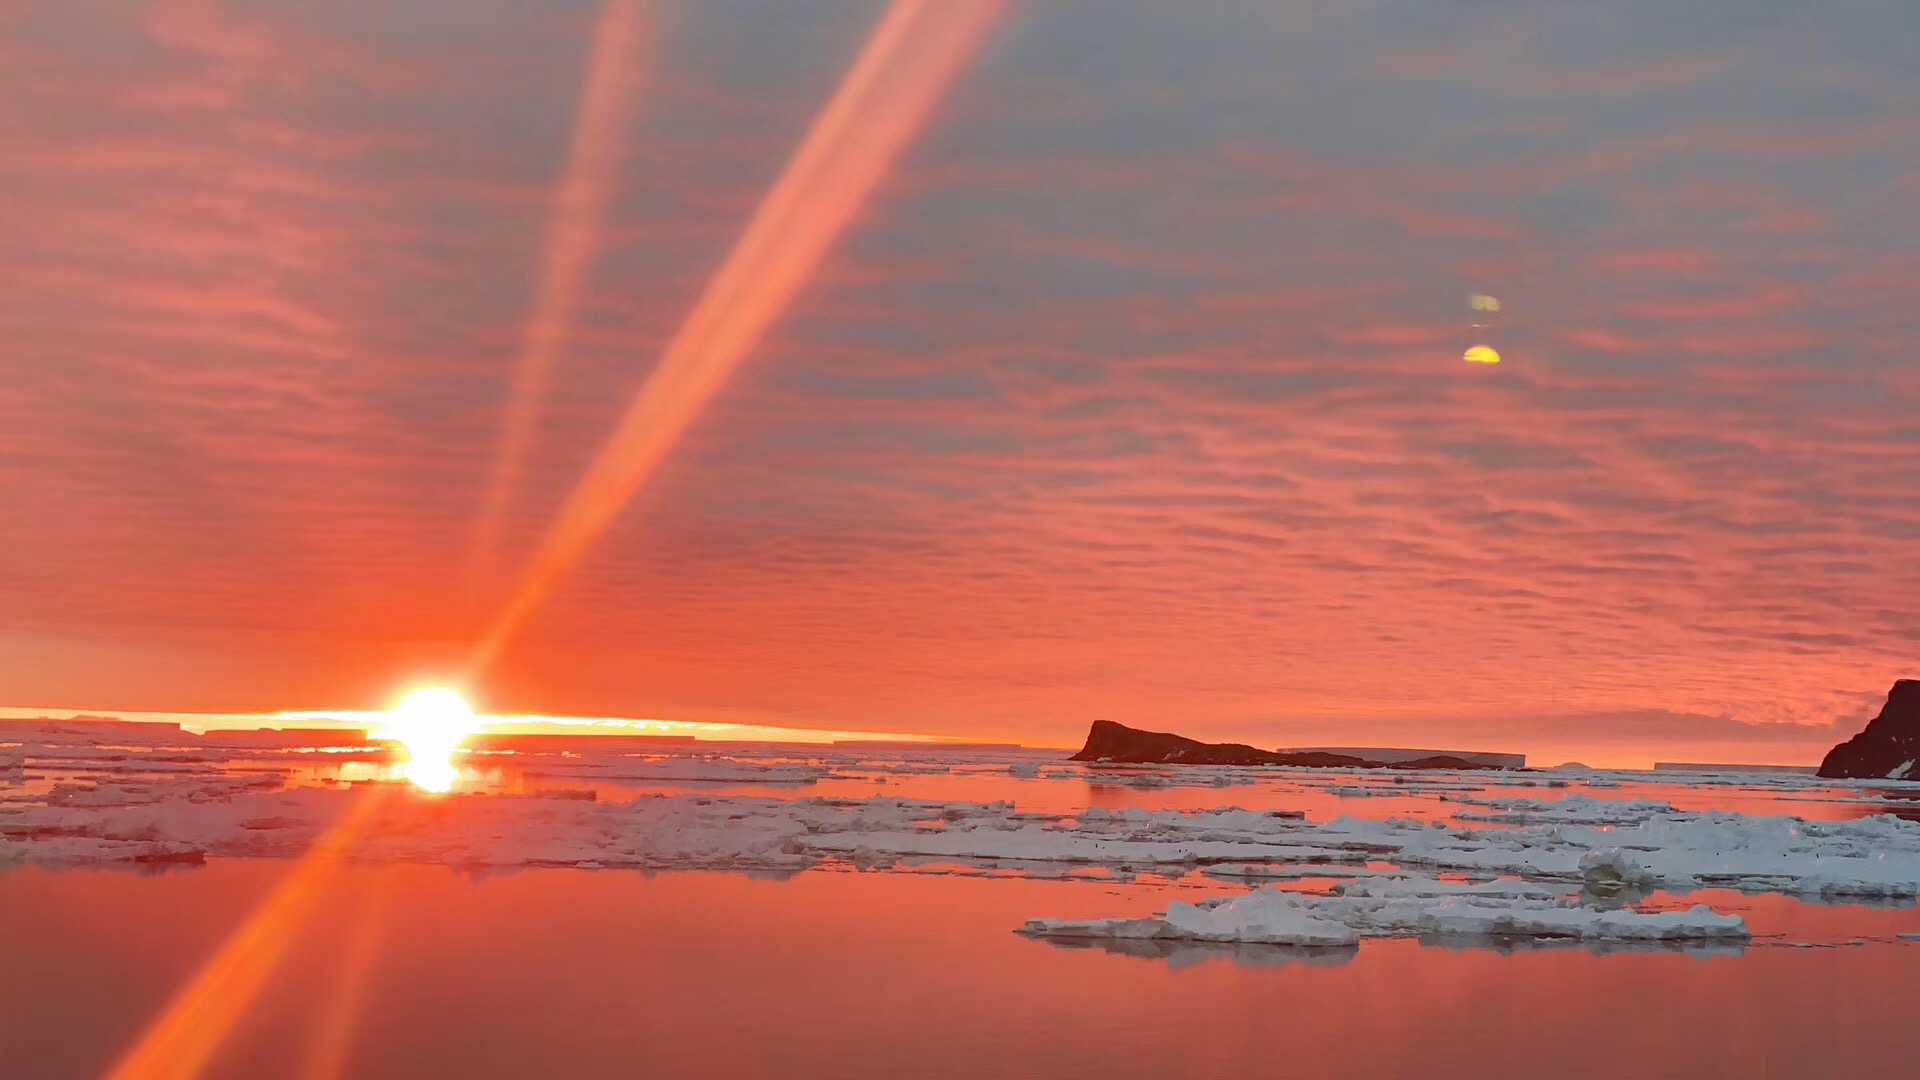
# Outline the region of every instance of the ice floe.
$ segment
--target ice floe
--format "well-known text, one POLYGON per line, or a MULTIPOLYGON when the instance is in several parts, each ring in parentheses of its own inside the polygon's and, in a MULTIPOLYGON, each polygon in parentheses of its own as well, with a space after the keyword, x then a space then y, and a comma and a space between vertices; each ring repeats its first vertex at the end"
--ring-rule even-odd
MULTIPOLYGON (((1518 876, 1538 881, 1683 890, 1711 886, 1829 897, 1904 899, 1920 897, 1920 824, 1884 815, 1844 821, 1674 810, 1648 801, 1502 800, 1503 827, 1464 827, 1406 818, 1307 820, 1298 812, 1224 808, 1194 811, 1089 808, 1077 814, 1028 814, 1007 803, 957 803, 880 798, 850 799, 645 795, 629 800, 549 797, 545 794, 424 797, 402 788, 394 806, 358 844, 357 857, 510 866, 594 862, 604 866, 801 868, 840 858, 892 863, 912 859, 1104 867, 1122 871, 1208 869, 1216 878, 1367 877, 1358 867, 1373 861, 1420 872, 1518 876)), ((0 860, 70 862, 85 852, 100 860, 150 856, 150 843, 185 844, 206 855, 298 855, 361 791, 286 787, 271 773, 59 782, 41 799, 0 804, 0 860), (44 846, 70 837, 99 841, 82 851, 44 846)))
POLYGON ((537 759, 525 768, 526 775, 571 777, 618 782, 760 783, 782 785, 809 785, 831 775, 833 770, 826 766, 800 762, 766 763, 743 761, 722 757, 677 757, 645 758, 620 755, 604 755, 594 757, 537 759))
POLYGON ((1122 938, 1308 946, 1352 945, 1364 937, 1396 936, 1561 938, 1582 941, 1744 941, 1751 935, 1740 915, 1716 913, 1702 904, 1686 911, 1645 912, 1628 909, 1604 909, 1559 896, 1553 889, 1507 879, 1474 884, 1418 876, 1356 882, 1320 896, 1266 886, 1247 893, 1194 903, 1172 901, 1158 918, 1079 921, 1034 918, 1019 931, 1037 937, 1122 938))
POLYGON ((1649 871, 1630 853, 1618 847, 1593 849, 1579 858, 1577 865, 1588 889, 1605 890, 1652 886, 1658 882, 1656 876, 1649 871))
POLYGON ((1221 864, 1205 866, 1201 871, 1205 876, 1229 881, 1281 881, 1315 879, 1344 878, 1377 875, 1399 875, 1405 872, 1395 869, 1384 869, 1346 863, 1325 862, 1312 864, 1271 865, 1249 864, 1221 864))
MULTIPOLYGON (((1920 896, 1920 824, 1885 815, 1835 821, 1675 808, 1666 798, 1517 797, 1509 792, 1547 777, 1437 774, 1402 784, 1336 771, 1266 768, 1125 771, 1036 764, 1031 757, 926 764, 868 760, 837 750, 809 759, 730 750, 728 754, 526 756, 517 763, 527 774, 559 776, 559 791, 429 797, 381 782, 393 804, 349 849, 354 858, 494 867, 566 865, 792 872, 826 864, 907 871, 938 865, 1047 876, 1203 873, 1228 882, 1347 880, 1336 895, 1357 903, 1368 886, 1416 875, 1512 876, 1558 888, 1616 892, 1724 887, 1828 899, 1909 901, 1920 896), (778 788, 860 777, 949 771, 999 780, 1070 778, 1102 783, 1151 777, 1184 787, 1259 783, 1271 792, 1438 796, 1455 821, 1347 816, 1310 820, 1299 810, 1087 808, 1061 813, 1027 813, 1008 803, 875 798, 775 797, 778 788), (627 798, 573 782, 766 784, 769 795, 650 794, 627 798)), ((0 748, 0 863, 132 863, 230 856, 294 857, 306 850, 366 789, 294 786, 290 756, 226 750, 128 751, 106 745, 0 748)), ((1740 780, 1779 797, 1835 798, 1844 792, 1803 776, 1753 776, 1740 780)), ((1568 918, 1509 910, 1520 927, 1568 918)), ((1844 788, 1874 801, 1887 784, 1861 783, 1844 788)), ((1454 898, 1457 909, 1490 903, 1479 895, 1454 898)))
POLYGON ((1485 807, 1489 809, 1459 811, 1454 815, 1462 821, 1538 824, 1618 825, 1639 823, 1661 814, 1673 813, 1673 808, 1669 802, 1640 799, 1608 799, 1568 794, 1559 799, 1546 801, 1530 798, 1459 796, 1448 801, 1485 807))

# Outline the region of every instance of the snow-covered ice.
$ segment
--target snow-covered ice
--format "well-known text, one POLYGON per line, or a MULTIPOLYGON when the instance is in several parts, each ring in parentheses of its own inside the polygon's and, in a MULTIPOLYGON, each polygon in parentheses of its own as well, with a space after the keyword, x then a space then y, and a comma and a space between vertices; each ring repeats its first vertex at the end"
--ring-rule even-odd
POLYGON ((1399 870, 1375 868, 1347 863, 1328 863, 1283 865, 1239 864, 1230 863, 1205 866, 1202 871, 1205 876, 1229 881, 1280 881, 1309 879, 1350 878, 1374 875, 1397 875, 1405 873, 1399 870))
POLYGON ((808 763, 785 762, 773 763, 746 762, 723 757, 675 757, 645 758, 620 755, 603 755, 577 758, 546 758, 527 768, 528 775, 566 777, 623 782, 757 783, 783 785, 808 785, 833 774, 830 767, 808 763))
POLYGON ((1644 912, 1626 909, 1607 910, 1557 896, 1554 889, 1503 879, 1474 885, 1420 876, 1356 882, 1323 895, 1286 891, 1272 886, 1200 903, 1170 902, 1164 917, 1083 921, 1033 919, 1020 932, 1039 937, 1116 937, 1315 946, 1350 945, 1365 937, 1397 936, 1476 937, 1517 936, 1612 942, 1714 940, 1746 941, 1750 934, 1741 916, 1716 913, 1701 904, 1687 911, 1644 912))
POLYGON ((1655 885, 1656 879, 1631 853, 1616 847, 1595 849, 1582 856, 1577 863, 1587 887, 1593 889, 1617 889, 1635 886, 1655 885))
MULTIPOLYGON (((1521 822, 1535 812, 1548 823, 1481 828, 1405 818, 1308 820, 1297 813, 1226 808, 1193 811, 1089 808, 1076 815, 1026 813, 1007 803, 956 803, 879 798, 841 799, 668 795, 586 801, 527 795, 458 795, 434 800, 401 788, 400 797, 430 804, 431 813, 391 813, 360 842, 359 857, 503 865, 543 865, 593 860, 609 866, 806 866, 864 851, 877 858, 933 857, 979 863, 1007 861, 1128 868, 1387 862, 1403 868, 1576 883, 1616 875, 1624 882, 1672 891, 1714 886, 1805 895, 1895 898, 1920 897, 1920 824, 1884 815, 1844 821, 1674 810, 1631 800, 1600 816, 1590 800, 1503 800, 1501 812, 1521 822), (1614 825, 1570 824, 1607 816, 1614 825)), ((39 862, 53 839, 81 837, 97 840, 96 857, 112 859, 116 844, 186 843, 209 855, 298 855, 356 794, 346 790, 280 787, 276 775, 214 775, 194 778, 147 777, 55 785, 41 801, 0 805, 0 858, 39 862)))
MULTIPOLYGON (((1219 782, 1320 797, 1344 788, 1417 797, 1454 820, 1343 815, 1328 818, 1289 809, 1090 807, 1039 814, 1006 802, 864 797, 803 797, 779 788, 926 772, 1027 790, 1028 773, 1098 782, 1129 774, 1060 764, 1043 770, 1028 757, 932 762, 872 761, 838 748, 807 760, 767 753, 534 756, 515 763, 529 774, 554 774, 561 789, 435 797, 376 780, 392 804, 347 850, 354 859, 440 863, 474 867, 577 866, 794 872, 832 864, 893 872, 1016 872, 1035 876, 1179 879, 1194 871, 1228 883, 1340 881, 1308 914, 1361 932, 1460 933, 1494 919, 1505 933, 1603 934, 1612 941, 1665 923, 1558 913, 1558 898, 1581 889, 1624 896, 1720 887, 1825 899, 1904 901, 1920 898, 1920 824, 1885 815, 1839 820, 1676 809, 1667 798, 1638 797, 1634 780, 1620 800, 1568 792, 1558 799, 1506 794, 1543 777, 1438 774, 1405 784, 1357 778, 1352 772, 1291 769, 1193 769, 1177 783, 1187 790, 1219 782), (1462 894, 1432 885, 1421 897, 1387 896, 1373 888, 1436 875, 1511 878, 1546 895, 1462 894), (770 794, 631 794, 583 783, 616 780, 765 785, 770 794)), ((9 777, 0 800, 0 864, 152 863, 238 856, 295 857, 307 850, 352 803, 367 796, 367 785, 298 786, 294 773, 317 756, 217 750, 174 751, 29 744, 0 751, 0 769, 9 777)), ((1869 799, 1889 785, 1856 784, 1839 791, 1804 776, 1740 778, 1756 791, 1830 799, 1869 799)), ((1263 908, 1264 926, 1275 938, 1315 936, 1263 908)), ((1211 908, 1179 916, 1181 927, 1221 926, 1211 908)), ((1293 904, 1285 898, 1248 901, 1251 906, 1293 904)), ((1678 918, 1679 934, 1704 926, 1678 918)), ((1677 786, 1663 775, 1662 796, 1677 786)))

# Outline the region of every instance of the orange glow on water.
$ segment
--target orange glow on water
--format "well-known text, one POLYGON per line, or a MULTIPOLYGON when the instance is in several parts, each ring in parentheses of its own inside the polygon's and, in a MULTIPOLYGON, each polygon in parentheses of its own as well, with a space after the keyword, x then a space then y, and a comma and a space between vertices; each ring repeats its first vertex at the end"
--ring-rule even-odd
POLYGON ((565 504, 520 581, 474 652, 469 674, 484 672, 521 624, 572 569, 816 269, 833 243, 849 226, 902 149, 920 129, 1002 9, 1002 0, 895 0, 728 257, 668 345, 664 357, 565 504))
POLYGON ((426 688, 408 693, 388 715, 386 723, 372 734, 376 737, 400 741, 409 756, 401 772, 413 784, 429 792, 442 793, 450 790, 457 771, 452 759, 463 741, 478 729, 479 721, 470 706, 457 692, 442 688, 426 688))
POLYGON ((300 1075, 304 1080, 337 1080, 348 1075, 365 1004, 380 956, 387 918, 388 873, 372 870, 364 887, 355 890, 357 905, 344 936, 336 948, 334 978, 316 994, 313 1036, 300 1075))
POLYGON ((197 1076, 257 997, 265 983, 334 884, 345 863, 345 854, 377 816, 389 795, 377 785, 366 789, 333 827, 296 863, 286 877, 169 1003, 107 1075, 110 1080, 184 1080, 197 1076))

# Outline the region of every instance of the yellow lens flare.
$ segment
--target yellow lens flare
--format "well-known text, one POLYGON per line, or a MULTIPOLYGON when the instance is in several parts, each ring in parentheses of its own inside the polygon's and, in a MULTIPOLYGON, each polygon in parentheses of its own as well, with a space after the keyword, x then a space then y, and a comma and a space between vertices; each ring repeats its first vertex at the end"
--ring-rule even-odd
POLYGON ((1463 357, 1466 362, 1476 364, 1491 365, 1501 363, 1501 355, 1492 347, 1481 345, 1476 345, 1466 350, 1463 357))
POLYGON ((418 787, 428 792, 443 793, 450 791, 458 771, 452 760, 462 742, 479 728, 479 720, 460 693, 444 688, 425 688, 408 693, 387 715, 387 722, 374 733, 375 737, 398 741, 404 748, 409 759, 401 765, 401 774, 418 787))

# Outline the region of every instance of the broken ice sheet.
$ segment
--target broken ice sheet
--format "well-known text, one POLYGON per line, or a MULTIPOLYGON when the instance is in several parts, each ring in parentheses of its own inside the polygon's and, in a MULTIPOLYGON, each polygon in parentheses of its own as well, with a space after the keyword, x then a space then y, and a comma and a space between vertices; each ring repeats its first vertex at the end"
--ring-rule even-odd
POLYGON ((1556 888, 1509 879, 1472 884, 1421 876, 1354 881, 1336 886, 1328 894, 1305 894, 1267 886, 1249 892, 1195 903, 1171 901, 1163 915, 1152 918, 1079 921, 1032 919, 1018 931, 1035 937, 1245 943, 1300 946, 1350 946, 1367 937, 1420 936, 1483 939, 1530 937, 1599 942, 1744 941, 1751 936, 1741 916, 1717 913, 1701 904, 1685 911, 1646 912, 1629 909, 1607 910, 1564 897, 1556 888))

